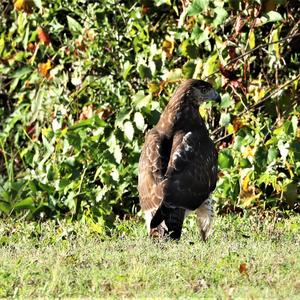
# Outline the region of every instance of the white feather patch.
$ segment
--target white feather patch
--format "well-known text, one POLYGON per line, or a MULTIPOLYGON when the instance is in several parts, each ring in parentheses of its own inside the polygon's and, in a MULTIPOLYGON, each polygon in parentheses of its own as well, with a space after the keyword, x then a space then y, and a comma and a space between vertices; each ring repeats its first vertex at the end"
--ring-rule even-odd
POLYGON ((188 138, 189 140, 190 136, 191 138, 192 132, 189 132, 185 134, 182 141, 183 147, 182 149, 180 146, 179 146, 173 154, 172 156, 172 160, 175 162, 178 159, 182 157, 183 152, 189 152, 193 150, 193 149, 189 144, 188 138))
POLYGON ((202 204, 196 211, 197 219, 199 230, 203 240, 206 241, 212 231, 212 226, 214 214, 213 209, 213 199, 209 197, 209 198, 205 200, 202 204))

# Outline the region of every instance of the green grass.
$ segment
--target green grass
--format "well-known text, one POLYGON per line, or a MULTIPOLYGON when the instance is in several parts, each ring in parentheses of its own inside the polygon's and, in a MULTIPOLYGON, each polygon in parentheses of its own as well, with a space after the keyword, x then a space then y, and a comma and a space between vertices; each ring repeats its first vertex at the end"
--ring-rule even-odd
POLYGON ((125 298, 227 298, 242 298, 255 299, 259 298, 300 299, 300 217, 296 216, 274 222, 274 218, 225 216, 216 218, 213 237, 205 244, 199 240, 193 217, 187 219, 181 242, 151 240, 146 237, 146 231, 142 223, 133 221, 119 222, 116 229, 109 237, 93 232, 94 225, 75 223, 60 223, 48 222, 40 224, 2 220, 0 226, 0 298, 9 297, 27 298, 46 297, 72 297, 125 298), (246 270, 240 270, 242 264, 246 265, 246 270))

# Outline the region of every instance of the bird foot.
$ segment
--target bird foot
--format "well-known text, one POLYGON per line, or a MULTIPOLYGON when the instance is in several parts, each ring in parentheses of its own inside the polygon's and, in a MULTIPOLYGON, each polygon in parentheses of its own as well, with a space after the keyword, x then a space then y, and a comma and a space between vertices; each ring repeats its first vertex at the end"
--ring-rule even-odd
POLYGON ((160 236, 159 232, 157 228, 151 228, 150 231, 150 235, 149 233, 150 237, 155 238, 159 238, 160 236))

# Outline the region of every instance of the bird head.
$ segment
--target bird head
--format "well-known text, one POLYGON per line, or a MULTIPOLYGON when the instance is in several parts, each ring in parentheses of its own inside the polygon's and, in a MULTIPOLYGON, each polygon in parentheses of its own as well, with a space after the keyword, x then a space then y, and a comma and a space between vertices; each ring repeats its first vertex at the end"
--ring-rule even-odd
POLYGON ((189 81, 190 85, 189 92, 189 96, 190 96, 192 101, 193 101, 198 105, 199 105, 204 102, 210 100, 214 100, 220 103, 221 99, 220 95, 219 95, 211 85, 210 83, 201 80, 197 80, 193 79, 189 81))

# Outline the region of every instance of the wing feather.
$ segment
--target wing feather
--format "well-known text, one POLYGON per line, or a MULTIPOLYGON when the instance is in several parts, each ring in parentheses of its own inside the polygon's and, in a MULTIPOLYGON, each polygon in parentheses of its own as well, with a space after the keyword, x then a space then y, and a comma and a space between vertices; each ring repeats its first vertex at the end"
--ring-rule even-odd
POLYGON ((166 180, 164 188, 164 204, 170 207, 179 207, 187 209, 194 209, 198 208, 214 189, 217 181, 217 153, 213 143, 208 136, 202 136, 196 131, 185 132, 179 132, 174 136, 172 150, 166 174, 166 180))
POLYGON ((148 210, 157 209, 160 205, 163 199, 164 195, 163 189, 164 183, 164 175, 166 171, 169 159, 170 154, 170 150, 171 145, 167 138, 163 136, 161 136, 155 128, 151 129, 146 136, 145 141, 140 158, 139 165, 138 190, 140 197, 140 204, 143 210, 148 210))

